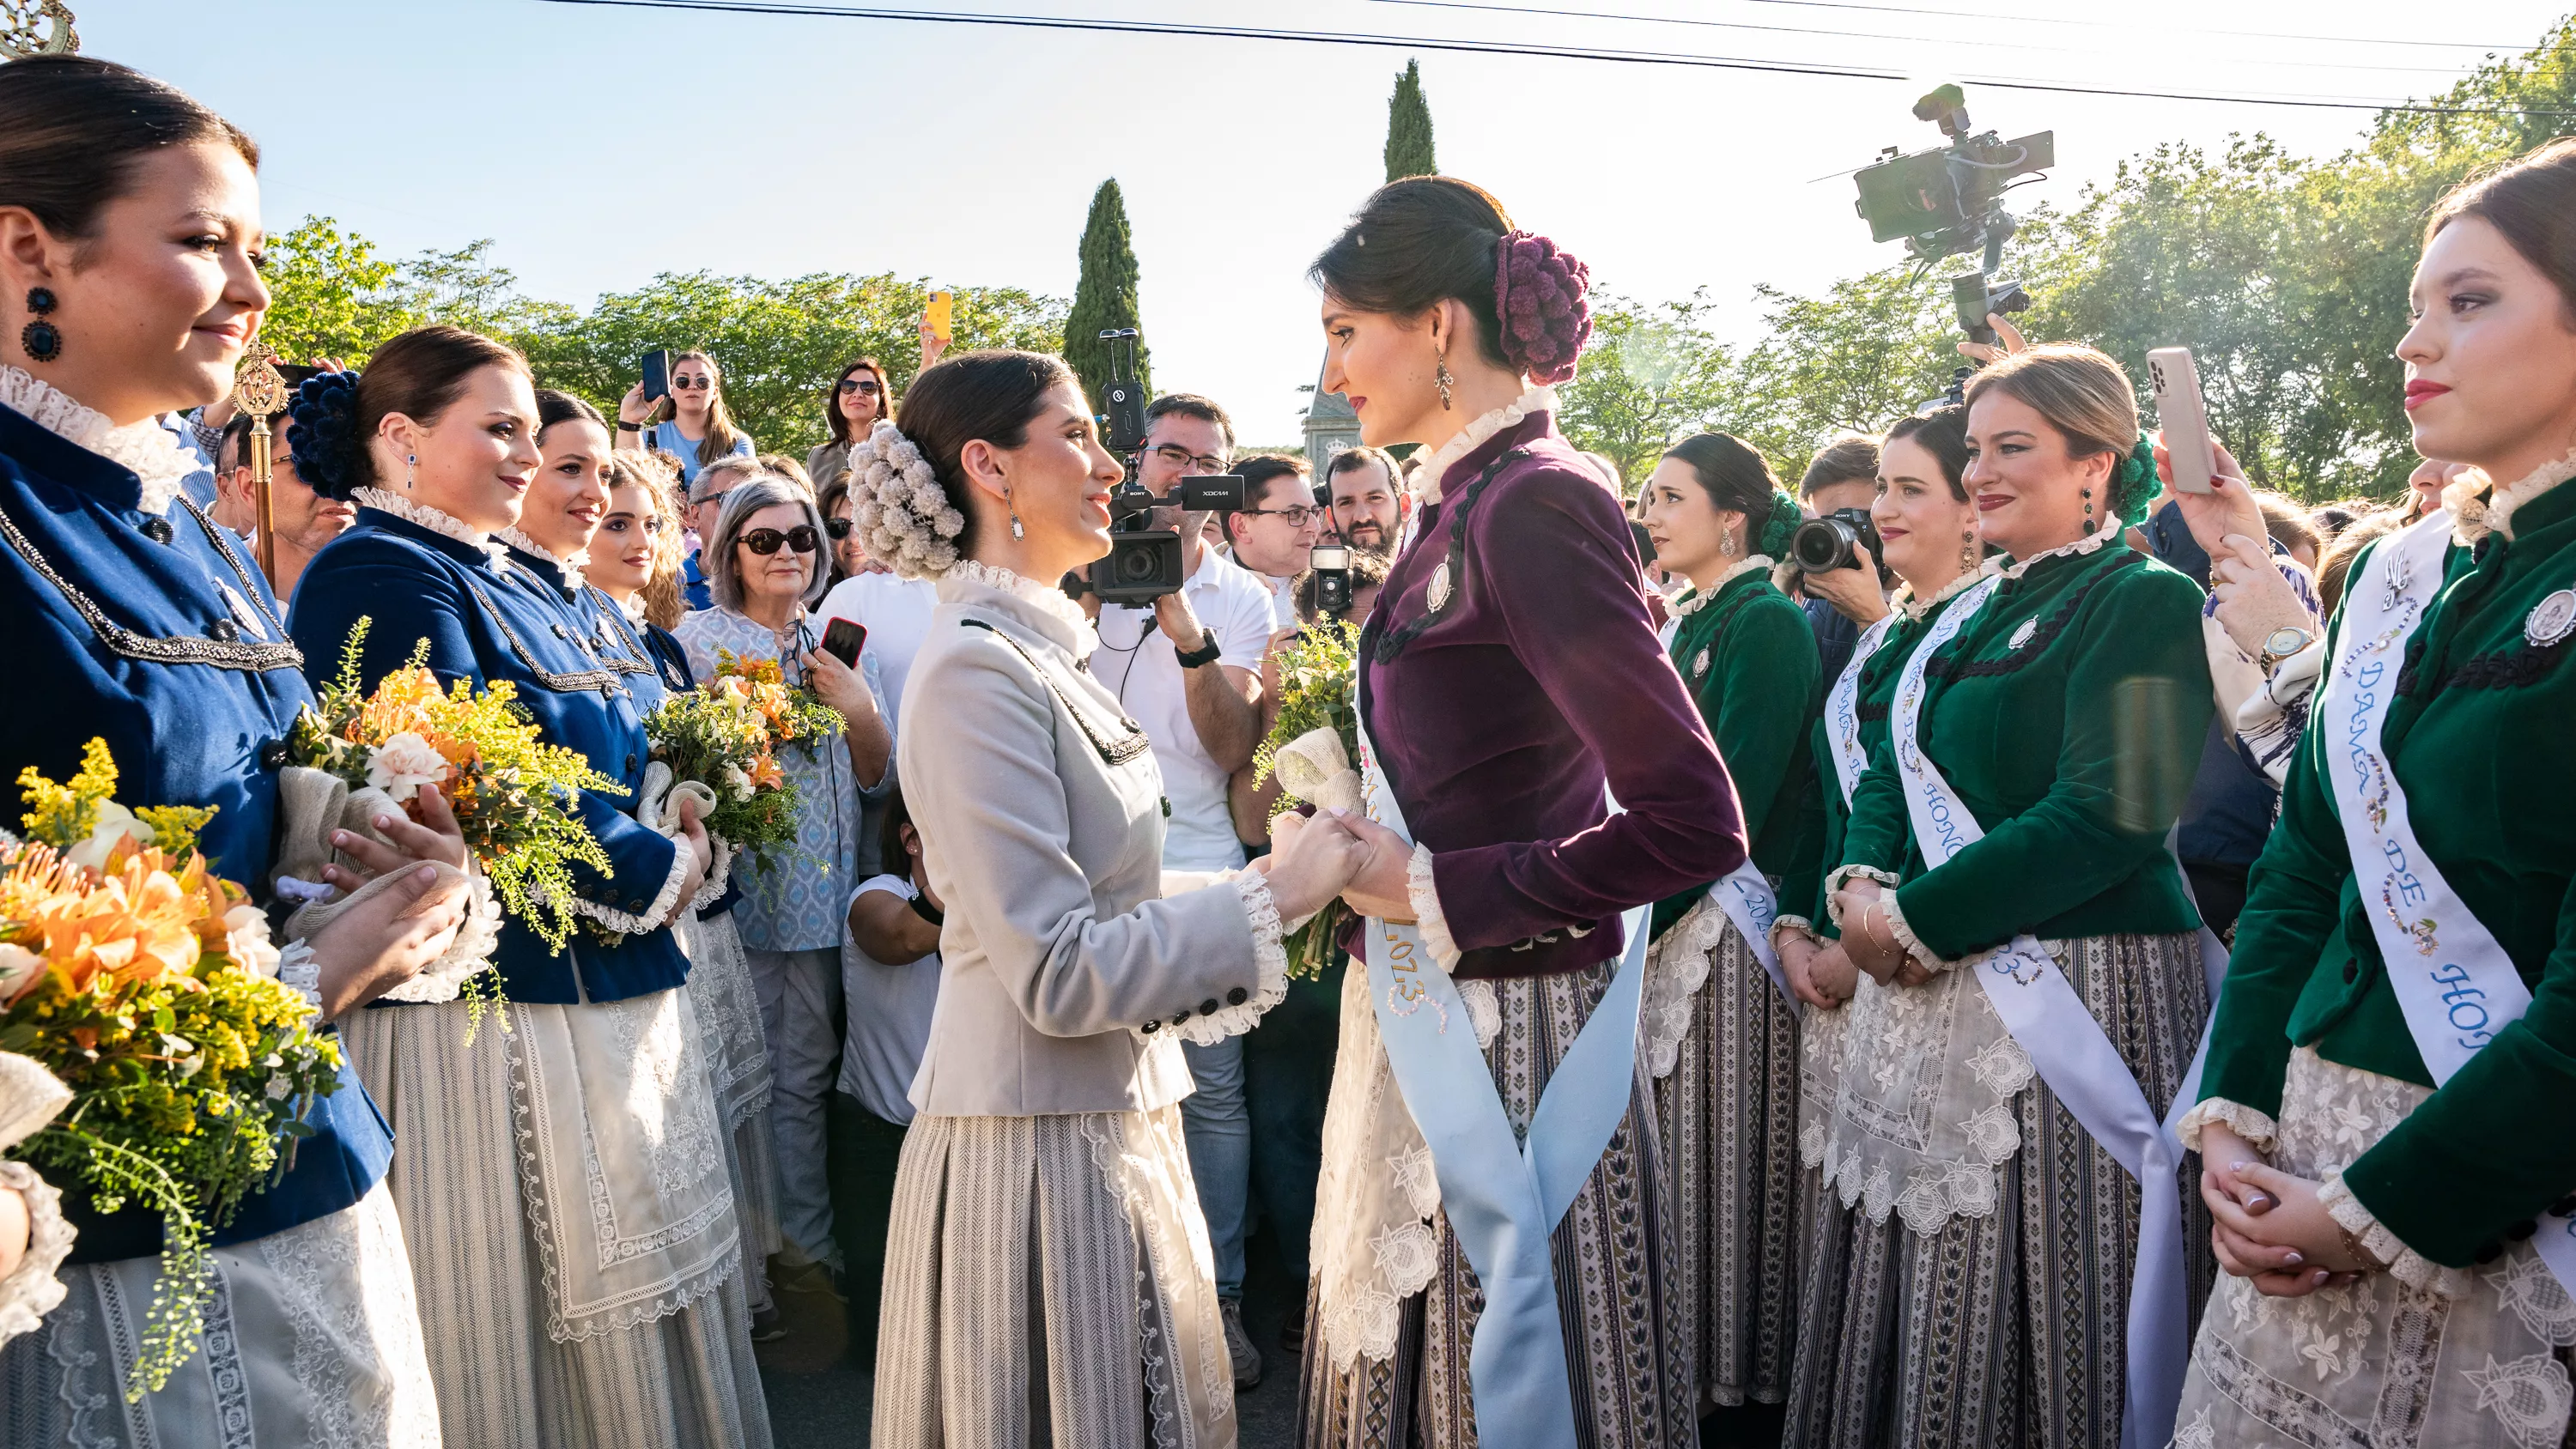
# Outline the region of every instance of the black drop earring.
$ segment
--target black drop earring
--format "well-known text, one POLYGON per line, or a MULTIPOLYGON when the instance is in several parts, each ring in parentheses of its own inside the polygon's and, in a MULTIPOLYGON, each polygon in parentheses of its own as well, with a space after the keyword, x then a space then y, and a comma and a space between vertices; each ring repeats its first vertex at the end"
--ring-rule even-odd
POLYGON ((2088 534, 2093 530, 2093 509, 2091 501, 2092 491, 2088 485, 2080 490, 2084 502, 2085 524, 2088 534))
POLYGON ((34 287, 29 290, 26 301, 28 310, 36 316, 22 330, 21 340, 24 350, 32 361, 44 363, 57 359, 61 351, 61 335, 59 329, 45 318, 58 306, 55 296, 48 288, 34 287))

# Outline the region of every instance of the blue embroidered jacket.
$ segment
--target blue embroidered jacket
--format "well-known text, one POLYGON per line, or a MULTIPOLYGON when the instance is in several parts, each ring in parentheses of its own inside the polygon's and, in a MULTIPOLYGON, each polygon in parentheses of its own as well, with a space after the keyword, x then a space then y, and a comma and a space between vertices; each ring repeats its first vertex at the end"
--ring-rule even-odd
MULTIPOLYGON (((214 868, 265 898, 284 734, 311 692, 265 581, 224 531, 183 499, 174 499, 167 517, 141 512, 138 475, 0 406, 0 619, 15 707, 0 711, 0 780, 32 765, 59 781, 77 772, 84 743, 103 737, 120 768, 116 799, 130 807, 171 804, 216 806, 201 843, 214 868)), ((290 1171, 273 1187, 248 1199, 213 1239, 218 1246, 252 1241, 350 1207, 380 1180, 391 1158, 391 1135, 353 1070, 343 1065, 338 1092, 316 1102, 290 1171)), ((163 1244, 160 1218, 145 1208, 95 1214, 72 1183, 61 1183, 78 1235, 71 1262, 101 1262, 157 1254, 163 1244)))
MULTIPOLYGON (((589 904, 629 916, 647 915, 668 883, 678 846, 627 815, 643 776, 647 745, 633 679, 605 667, 578 629, 551 562, 524 556, 499 564, 483 549, 375 509, 360 508, 356 526, 319 552, 297 586, 288 628, 306 653, 306 670, 318 680, 336 672, 348 637, 360 617, 371 619, 359 673, 367 688, 407 660, 421 639, 429 641, 427 664, 443 681, 466 678, 479 688, 510 679, 549 742, 583 752, 596 770, 626 787, 625 796, 584 792, 578 813, 612 863, 608 877, 575 866, 576 889, 589 904), (542 567, 544 587, 523 575, 542 567)), ((627 935, 611 947, 581 928, 558 954, 516 917, 508 917, 496 956, 504 992, 512 1000, 557 1004, 621 1000, 679 986, 689 964, 667 927, 627 935)))

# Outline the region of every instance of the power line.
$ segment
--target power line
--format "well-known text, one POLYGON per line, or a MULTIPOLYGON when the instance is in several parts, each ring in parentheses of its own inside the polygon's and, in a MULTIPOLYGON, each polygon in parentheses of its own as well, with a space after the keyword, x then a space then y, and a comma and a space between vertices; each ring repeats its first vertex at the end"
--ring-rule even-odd
MULTIPOLYGON (((1920 44, 1972 44, 1982 48, 2102 56, 2102 51, 2061 45, 1994 40, 1974 37, 1915 35, 1843 30, 1826 27, 1773 26, 1746 22, 1487 3, 1477 0, 1369 0, 1373 3, 1436 9, 1474 11, 1511 15, 1657 24, 1846 39, 1884 40, 1920 44)), ((2428 67, 2351 62, 2252 59, 2217 62, 2282 68, 2354 70, 2378 73, 2439 75, 2458 79, 2464 75, 2461 66, 2428 67)))
MULTIPOLYGON (((1535 58, 1566 59, 1902 82, 1913 78, 1899 70, 1646 50, 1567 46, 1369 33, 1333 33, 1258 27, 970 12, 929 11, 769 0, 538 0, 542 3, 613 8, 853 19, 1137 35, 1254 40, 1535 58)), ((2022 78, 1962 76, 1961 80, 1999 89, 2107 97, 2317 109, 2469 115, 2521 115, 2576 119, 2576 112, 2527 108, 2429 105, 2414 102, 2298 95, 2210 94, 2092 86, 2022 78)))
MULTIPOLYGON (((1838 0, 1744 0, 1744 3, 1876 13, 1916 15, 1952 19, 1977 19, 2021 23, 2133 30, 2156 29, 2136 23, 2060 17, 2011 15, 1932 8, 1849 3, 1838 0)), ((2484 51, 2521 51, 2533 48, 2529 43, 2493 44, 2245 31, 2213 30, 2194 33, 2240 38, 2283 39, 2346 44, 2469 49, 2484 51)))

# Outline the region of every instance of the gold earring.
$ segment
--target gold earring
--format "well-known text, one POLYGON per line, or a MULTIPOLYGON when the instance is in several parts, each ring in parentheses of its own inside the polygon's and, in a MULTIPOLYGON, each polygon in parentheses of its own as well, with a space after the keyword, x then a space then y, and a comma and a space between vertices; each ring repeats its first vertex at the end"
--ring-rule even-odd
POLYGON ((1963 534, 1962 572, 1973 572, 1978 568, 1980 561, 1977 535, 1972 529, 1963 534))
POLYGON ((1009 510, 1011 535, 1015 541, 1024 539, 1025 531, 1024 526, 1015 509, 1010 490, 1005 489, 1006 506, 1009 510))
POLYGON ((1435 375, 1435 382, 1444 410, 1451 410, 1453 405, 1452 388, 1455 380, 1445 365, 1445 353, 1436 360, 1435 375))

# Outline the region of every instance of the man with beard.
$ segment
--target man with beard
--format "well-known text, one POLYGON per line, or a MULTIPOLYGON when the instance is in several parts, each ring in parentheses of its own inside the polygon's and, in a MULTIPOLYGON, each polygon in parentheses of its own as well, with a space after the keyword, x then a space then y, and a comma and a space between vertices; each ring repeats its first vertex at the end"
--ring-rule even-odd
MULTIPOLYGON (((318 551, 354 524, 353 505, 323 497, 306 484, 297 473, 281 422, 273 422, 271 510, 276 534, 275 563, 277 576, 268 582, 281 605, 288 604, 300 575, 318 551)), ((256 550, 258 500, 247 440, 254 420, 248 414, 237 414, 223 427, 217 461, 215 519, 241 535, 256 550)))
POLYGON ((1399 471, 1392 457, 1383 449, 1362 446, 1335 453, 1326 470, 1331 526, 1348 546, 1391 557, 1400 541, 1403 525, 1412 508, 1412 499, 1400 482, 1399 471))

